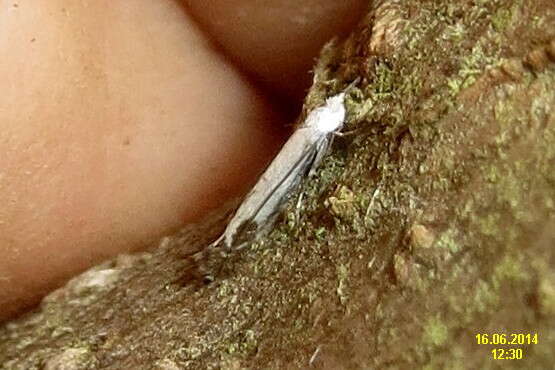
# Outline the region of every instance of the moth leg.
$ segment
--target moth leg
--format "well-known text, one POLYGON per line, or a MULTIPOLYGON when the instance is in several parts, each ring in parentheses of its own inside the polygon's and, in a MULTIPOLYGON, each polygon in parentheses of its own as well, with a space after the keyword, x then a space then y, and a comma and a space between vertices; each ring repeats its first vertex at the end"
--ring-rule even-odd
POLYGON ((360 131, 362 129, 358 128, 347 132, 333 132, 334 137, 335 136, 342 137, 342 138, 354 135, 360 131))
POLYGON ((295 223, 298 224, 300 220, 300 213, 301 205, 304 194, 303 192, 300 192, 296 205, 295 210, 295 223))

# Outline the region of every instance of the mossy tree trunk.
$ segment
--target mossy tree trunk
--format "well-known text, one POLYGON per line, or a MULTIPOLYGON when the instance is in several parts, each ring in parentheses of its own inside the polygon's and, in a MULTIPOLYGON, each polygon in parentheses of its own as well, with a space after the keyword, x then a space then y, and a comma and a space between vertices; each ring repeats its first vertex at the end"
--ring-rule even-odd
POLYGON ((339 139, 316 177, 303 183, 301 209, 293 201, 271 234, 225 261, 225 273, 207 287, 187 282, 189 262, 184 255, 207 244, 219 227, 207 221, 164 240, 161 247, 149 254, 124 257, 95 268, 48 297, 37 311, 0 328, 0 361, 6 369, 69 368, 303 368, 310 366, 325 368, 499 368, 500 362, 492 359, 493 348, 521 349, 525 359, 501 362, 505 366, 517 368, 552 368, 555 358, 555 122, 555 3, 545 0, 431 1, 373 1, 369 14, 347 41, 326 46, 315 70, 315 83, 305 103, 308 110, 358 76, 363 78, 348 100, 350 135, 339 139), (537 344, 503 345, 477 344, 476 335, 513 334, 537 334, 537 344))

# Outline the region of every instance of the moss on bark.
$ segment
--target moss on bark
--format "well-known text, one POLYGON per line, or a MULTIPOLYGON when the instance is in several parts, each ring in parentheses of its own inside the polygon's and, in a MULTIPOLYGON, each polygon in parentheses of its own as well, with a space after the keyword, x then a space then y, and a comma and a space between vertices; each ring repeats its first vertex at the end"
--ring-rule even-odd
POLYGON ((309 109, 359 75, 363 80, 348 98, 350 136, 339 139, 315 178, 303 183, 301 209, 294 200, 269 236, 227 259, 222 276, 206 287, 187 282, 187 250, 202 248, 221 226, 221 220, 191 226, 152 252, 106 263, 50 295, 37 311, 0 328, 0 363, 6 369, 29 369, 55 365, 69 352, 73 368, 304 368, 310 365, 323 368, 498 368, 490 352, 495 347, 523 349, 524 359, 502 362, 510 368, 551 368, 555 360, 555 226, 555 3, 546 0, 430 1, 373 1, 368 15, 347 41, 331 43, 323 50, 305 106, 309 109), (538 333, 538 345, 477 345, 475 335, 482 334, 538 333))

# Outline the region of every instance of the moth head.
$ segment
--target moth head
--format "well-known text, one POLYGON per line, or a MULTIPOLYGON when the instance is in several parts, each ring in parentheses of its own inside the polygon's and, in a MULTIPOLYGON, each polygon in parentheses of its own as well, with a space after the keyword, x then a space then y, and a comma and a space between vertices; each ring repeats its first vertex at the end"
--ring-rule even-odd
POLYGON ((318 118, 315 123, 318 130, 327 133, 335 131, 341 128, 345 119, 346 112, 344 104, 345 96, 345 92, 341 93, 327 99, 325 105, 318 109, 318 118))
POLYGON ((345 91, 334 96, 327 98, 326 101, 325 107, 334 112, 345 112, 344 102, 345 100, 345 91))

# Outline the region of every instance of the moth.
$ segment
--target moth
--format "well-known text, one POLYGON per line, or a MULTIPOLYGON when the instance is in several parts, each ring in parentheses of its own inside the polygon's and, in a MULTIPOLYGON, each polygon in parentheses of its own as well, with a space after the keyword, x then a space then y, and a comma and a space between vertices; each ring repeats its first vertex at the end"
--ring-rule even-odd
POLYGON ((346 92, 359 80, 357 79, 342 92, 327 99, 324 105, 313 110, 307 115, 306 119, 293 133, 259 179, 240 205, 221 236, 209 246, 213 247, 222 246, 228 250, 243 246, 246 242, 259 237, 268 231, 278 213, 289 197, 307 175, 311 175, 320 164, 324 156, 328 151, 334 135, 342 129, 346 118, 345 99, 346 92))

